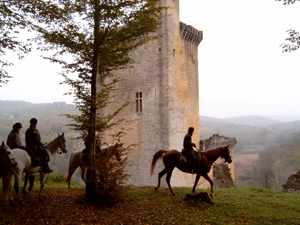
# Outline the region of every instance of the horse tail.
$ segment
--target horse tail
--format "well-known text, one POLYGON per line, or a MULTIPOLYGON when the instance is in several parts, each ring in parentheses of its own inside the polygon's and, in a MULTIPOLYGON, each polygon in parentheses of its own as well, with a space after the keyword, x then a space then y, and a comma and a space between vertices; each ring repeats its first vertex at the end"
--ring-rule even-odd
POLYGON ((153 174, 156 163, 167 151, 165 150, 160 150, 154 154, 153 159, 151 165, 150 176, 154 175, 153 174))
POLYGON ((69 176, 71 171, 71 165, 72 167, 71 163, 72 165, 71 161, 72 163, 73 154, 73 152, 70 157, 69 165, 69 169, 68 170, 64 177, 64 183, 69 183, 71 178, 71 176, 69 176))

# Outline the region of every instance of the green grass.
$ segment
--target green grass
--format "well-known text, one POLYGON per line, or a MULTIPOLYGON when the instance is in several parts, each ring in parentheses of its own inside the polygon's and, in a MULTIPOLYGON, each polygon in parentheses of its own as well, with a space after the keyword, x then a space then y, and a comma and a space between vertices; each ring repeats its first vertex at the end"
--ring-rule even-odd
MULTIPOLYGON (((44 193, 47 197, 45 201, 41 203, 37 202, 38 193, 39 186, 37 184, 30 196, 25 196, 24 200, 28 205, 22 209, 20 206, 5 208, 0 204, 0 224, 9 224, 13 223, 20 224, 25 221, 32 224, 46 224, 46 222, 54 224, 58 222, 62 224, 154 224, 184 224, 188 225, 197 224, 300 224, 300 196, 295 194, 289 194, 257 187, 237 188, 227 188, 215 189, 215 196, 212 200, 213 204, 209 204, 199 201, 183 201, 185 195, 191 191, 191 188, 173 188, 177 195, 173 197, 167 188, 162 187, 155 193, 154 187, 148 186, 146 187, 126 186, 126 193, 122 202, 114 206, 101 206, 84 200, 85 188, 79 184, 74 183, 73 189, 68 189, 66 184, 59 183, 53 184, 45 184, 44 193), (17 218, 15 212, 19 212, 19 216, 17 218), (34 214, 34 220, 30 215, 34 214), (33 200, 37 203, 32 205, 33 200)), ((197 189, 197 192, 202 191, 210 191, 197 189)))

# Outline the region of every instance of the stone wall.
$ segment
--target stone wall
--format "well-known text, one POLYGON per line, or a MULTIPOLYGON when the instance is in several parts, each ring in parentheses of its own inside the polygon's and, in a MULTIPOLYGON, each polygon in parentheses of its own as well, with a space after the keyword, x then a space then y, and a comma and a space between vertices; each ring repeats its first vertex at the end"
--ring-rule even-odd
MULTIPOLYGON (((213 164, 213 169, 209 174, 210 177, 213 178, 213 181, 216 186, 222 187, 226 187, 227 185, 232 186, 234 185, 234 163, 229 164, 225 164, 221 158, 220 158, 213 164)), ((202 151, 203 150, 207 150, 215 148, 226 145, 230 145, 229 147, 232 158, 234 161, 234 147, 237 143, 236 138, 232 138, 223 136, 221 136, 218 134, 214 134, 213 136, 208 139, 204 140, 201 140, 199 144, 202 151)))
POLYGON ((228 164, 218 164, 213 166, 213 177, 214 187, 217 188, 231 187, 235 187, 231 172, 229 167, 228 164))
POLYGON ((287 184, 282 185, 283 189, 282 191, 284 192, 295 193, 300 194, 300 171, 296 172, 298 173, 292 175, 289 177, 287 182, 285 183, 287 184))

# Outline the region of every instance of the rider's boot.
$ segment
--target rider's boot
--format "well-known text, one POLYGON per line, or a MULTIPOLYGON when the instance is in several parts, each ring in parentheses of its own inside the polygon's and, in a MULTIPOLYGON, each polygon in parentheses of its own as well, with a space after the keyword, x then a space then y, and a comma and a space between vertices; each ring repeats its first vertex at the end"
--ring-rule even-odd
POLYGON ((53 171, 53 170, 49 168, 48 164, 46 164, 48 165, 43 167, 43 172, 46 174, 54 172, 53 171))
POLYGON ((52 171, 54 170, 50 169, 48 163, 45 161, 44 160, 43 167, 43 172, 46 174, 54 172, 52 171))

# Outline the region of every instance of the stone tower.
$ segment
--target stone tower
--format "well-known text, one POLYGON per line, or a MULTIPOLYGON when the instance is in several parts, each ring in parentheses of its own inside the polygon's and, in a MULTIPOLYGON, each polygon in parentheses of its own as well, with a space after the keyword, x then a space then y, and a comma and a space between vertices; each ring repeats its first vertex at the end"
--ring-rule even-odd
MULTIPOLYGON (((132 68, 114 72, 126 79, 117 84, 117 89, 114 93, 113 101, 116 102, 105 109, 104 113, 115 109, 128 99, 132 104, 128 106, 119 114, 119 118, 123 118, 136 121, 130 127, 131 129, 122 141, 126 144, 139 144, 133 150, 129 157, 133 165, 128 168, 130 176, 129 182, 135 185, 157 185, 157 175, 163 168, 163 164, 160 160, 156 166, 153 176, 150 179, 150 167, 153 155, 160 149, 170 150, 175 149, 181 151, 183 143, 183 138, 190 126, 194 126, 193 142, 198 144, 200 140, 199 127, 199 104, 198 81, 198 46, 202 40, 203 36, 203 32, 179 21, 179 0, 161 0, 159 4, 162 6, 171 6, 168 10, 164 11, 162 19, 163 23, 161 29, 158 30, 159 38, 140 47, 132 53, 135 63, 132 68)), ((174 186, 191 186, 194 181, 194 176, 182 173, 175 168, 170 182, 174 186)), ((106 142, 109 142, 109 133, 114 131, 108 131, 104 134, 106 142)), ((115 131, 119 129, 118 127, 113 127, 115 131)))

